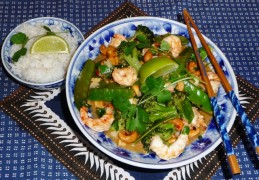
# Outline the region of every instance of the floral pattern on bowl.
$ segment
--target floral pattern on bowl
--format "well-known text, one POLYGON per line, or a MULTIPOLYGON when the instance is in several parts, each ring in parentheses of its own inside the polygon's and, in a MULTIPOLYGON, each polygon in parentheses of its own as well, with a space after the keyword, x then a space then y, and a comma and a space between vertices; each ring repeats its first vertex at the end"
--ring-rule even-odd
MULTIPOLYGON (((99 48, 101 44, 109 45, 108 44, 115 33, 120 33, 127 37, 131 37, 135 32, 137 25, 141 24, 148 27, 156 34, 162 34, 169 33, 182 35, 188 37, 188 32, 185 25, 171 20, 153 17, 137 17, 133 18, 129 18, 120 20, 107 25, 99 29, 86 39, 78 49, 74 55, 69 66, 66 79, 66 95, 69 108, 74 120, 79 128, 88 140, 90 140, 95 146, 108 155, 124 163, 143 168, 158 169, 172 168, 182 166, 193 162, 205 156, 217 147, 221 141, 214 119, 210 123, 206 132, 201 139, 197 140, 185 148, 187 149, 177 158, 166 161, 159 158, 153 153, 148 154, 144 154, 132 152, 119 147, 102 133, 95 132, 83 124, 80 118, 79 112, 74 103, 74 92, 73 94, 76 79, 83 67, 83 66, 87 59, 94 59, 99 53, 99 48)), ((228 61, 224 55, 216 45, 205 36, 206 41, 212 48, 215 56, 236 94, 238 92, 236 79, 232 69, 228 61)), ((218 102, 222 108, 227 128, 229 131, 233 124, 236 116, 236 113, 231 104, 226 98, 224 89, 221 86, 217 98, 218 102)), ((195 37, 199 47, 201 44, 197 37, 195 37)))

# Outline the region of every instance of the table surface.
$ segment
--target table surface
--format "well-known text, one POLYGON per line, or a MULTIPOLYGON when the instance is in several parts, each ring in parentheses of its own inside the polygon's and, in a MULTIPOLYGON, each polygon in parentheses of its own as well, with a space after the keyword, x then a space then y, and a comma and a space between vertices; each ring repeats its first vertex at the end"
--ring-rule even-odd
MULTIPOLYGON (((177 20, 177 14, 182 12, 183 8, 187 8, 199 26, 203 34, 210 38, 225 54, 229 61, 235 73, 241 76, 250 82, 258 88, 259 84, 258 80, 259 76, 259 63, 258 59, 259 55, 258 36, 259 26, 259 4, 257 0, 184 0, 180 1, 172 0, 132 0, 131 2, 149 15, 154 16, 177 20)), ((11 118, 1 111, 0 116, 0 179, 6 178, 11 179, 21 178, 34 179, 77 179, 66 167, 54 158, 43 145, 33 138, 30 134, 20 127, 11 118)), ((50 0, 46 1, 40 0, 36 1, 26 0, 0 0, 0 25, 1 43, 9 32, 19 24, 31 18, 46 16, 51 16, 65 19, 73 23, 84 33, 91 29, 92 27, 105 18, 125 1, 121 0, 112 1, 104 0, 79 1, 81 0, 50 0)), ((259 179, 259 174, 258 165, 254 165, 244 145, 246 142, 241 141, 235 149, 242 173, 231 178, 236 179, 259 179)), ((8 76, 1 65, 0 68, 0 99, 6 98, 20 86, 8 76)), ((161 171, 161 173, 139 172, 133 170, 128 172, 136 179, 148 178, 150 179, 162 179, 167 175, 170 170, 161 171)), ((225 179, 227 176, 222 165, 211 179, 225 179)), ((255 125, 257 133, 259 130, 259 122, 257 118, 255 125)))

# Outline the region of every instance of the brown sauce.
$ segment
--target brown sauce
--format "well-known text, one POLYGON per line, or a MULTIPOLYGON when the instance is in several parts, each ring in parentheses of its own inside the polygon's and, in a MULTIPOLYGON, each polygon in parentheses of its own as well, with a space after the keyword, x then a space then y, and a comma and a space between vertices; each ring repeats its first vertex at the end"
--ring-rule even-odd
POLYGON ((126 144, 126 143, 123 145, 119 146, 118 142, 119 140, 117 133, 112 130, 107 131, 105 132, 106 136, 107 136, 120 147, 128 150, 134 152, 141 153, 145 154, 146 152, 144 150, 143 146, 141 142, 139 142, 135 144, 136 143, 132 143, 126 144))
MULTIPOLYGON (((206 129, 202 128, 200 128, 200 133, 193 137, 190 137, 189 135, 189 144, 190 144, 195 141, 200 137, 198 136, 201 136, 206 132, 207 128, 206 129)), ((202 111, 199 111, 200 114, 204 116, 204 123, 208 126, 211 120, 212 116, 213 115, 210 115, 202 111)))

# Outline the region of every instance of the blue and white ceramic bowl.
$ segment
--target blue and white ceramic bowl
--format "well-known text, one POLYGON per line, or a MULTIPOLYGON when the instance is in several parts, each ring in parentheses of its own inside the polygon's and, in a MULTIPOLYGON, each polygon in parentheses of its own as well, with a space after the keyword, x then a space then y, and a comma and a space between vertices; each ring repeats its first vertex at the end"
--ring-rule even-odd
MULTIPOLYGON (((211 121, 206 132, 202 138, 190 144, 182 154, 178 158, 167 160, 169 161, 162 160, 152 153, 148 154, 142 154, 129 151, 119 147, 103 133, 94 132, 82 123, 79 112, 76 107, 74 101, 74 90, 76 79, 83 67, 83 66, 87 59, 94 59, 99 53, 99 46, 103 44, 107 45, 115 33, 120 33, 127 37, 133 36, 137 25, 141 24, 148 27, 156 34, 163 34, 168 33, 183 35, 188 37, 188 32, 185 25, 171 20, 161 18, 149 17, 137 17, 135 18, 129 18, 120 20, 107 25, 96 31, 83 42, 74 55, 69 66, 66 79, 66 95, 69 108, 74 120, 79 128, 88 140, 92 142, 95 146, 108 155, 124 163, 139 167, 154 169, 161 169, 179 167, 193 162, 205 156, 217 147, 220 143, 221 139, 215 124, 214 120, 211 121)), ((224 55, 216 45, 212 41, 205 37, 206 41, 213 48, 213 53, 218 61, 236 94, 238 90, 236 79, 232 69, 228 61, 224 55)), ((225 97, 225 92, 221 87, 218 94, 217 99, 223 110, 223 113, 228 131, 229 131, 236 117, 236 113, 231 104, 225 97)), ((196 36, 199 47, 201 45, 196 36)))
MULTIPOLYGON (((35 27, 37 23, 41 23, 51 28, 53 26, 59 26, 61 30, 59 33, 65 32, 70 33, 71 37, 75 37, 77 45, 78 46, 84 41, 84 37, 80 30, 74 25, 71 23, 65 20, 59 18, 51 17, 39 17, 41 18, 37 18, 29 20, 21 24, 11 31, 7 37, 6 38, 2 46, 1 54, 1 58, 4 66, 8 73, 16 80, 23 85, 35 89, 39 89, 43 90, 57 88, 61 86, 65 85, 65 73, 63 77, 64 78, 59 78, 59 79, 53 82, 41 83, 32 82, 24 79, 18 76, 17 73, 14 73, 14 69, 12 65, 13 65, 11 54, 11 49, 13 45, 10 40, 11 37, 15 34, 19 32, 20 27, 28 25, 30 25, 30 27, 35 27)), ((30 50, 27 50, 27 54, 28 52, 30 50)))

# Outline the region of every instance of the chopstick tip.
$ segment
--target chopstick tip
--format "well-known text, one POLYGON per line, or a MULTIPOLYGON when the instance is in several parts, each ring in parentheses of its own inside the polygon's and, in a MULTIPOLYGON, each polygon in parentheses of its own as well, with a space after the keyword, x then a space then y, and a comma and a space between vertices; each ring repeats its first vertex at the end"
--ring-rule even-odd
POLYGON ((237 159, 235 155, 234 154, 229 156, 228 157, 228 161, 233 175, 234 174, 240 174, 241 172, 237 159))
POLYGON ((256 147, 256 152, 259 157, 259 146, 256 147))
POLYGON ((188 12, 186 8, 183 9, 183 14, 187 14, 187 12, 188 12))

